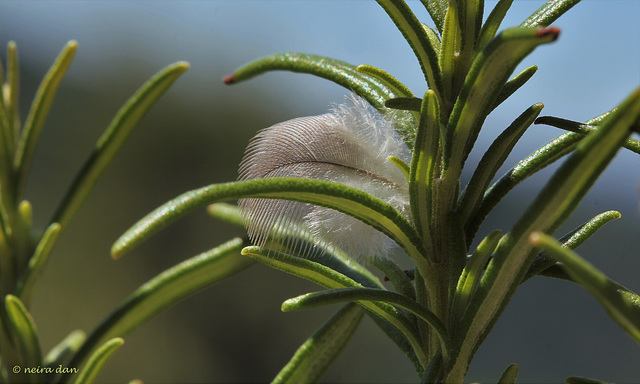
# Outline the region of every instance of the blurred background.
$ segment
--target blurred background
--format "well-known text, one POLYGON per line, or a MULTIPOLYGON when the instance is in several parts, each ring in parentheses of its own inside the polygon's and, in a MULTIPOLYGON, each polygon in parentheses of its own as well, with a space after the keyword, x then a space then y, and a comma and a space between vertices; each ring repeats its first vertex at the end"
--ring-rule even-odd
MULTIPOLYGON (((110 260, 109 249, 114 240, 143 215, 180 193, 209 184, 234 180, 245 146, 257 130, 291 118, 324 113, 331 103, 340 103, 347 91, 331 83, 306 75, 277 72, 228 88, 219 80, 247 61, 277 52, 298 51, 329 56, 355 64, 371 64, 389 71, 421 96, 425 90, 424 80, 412 52, 381 8, 367 1, 0 1, 0 44, 17 41, 22 71, 21 114, 26 115, 37 85, 65 43, 75 38, 80 48, 62 85, 37 149, 27 187, 27 198, 33 203, 36 226, 44 228, 66 189, 119 107, 154 73, 175 61, 186 60, 192 65, 144 119, 101 180, 55 250, 32 309, 46 352, 75 328, 89 332, 134 289, 170 266, 244 233, 198 212, 176 223, 119 261, 110 260)), ((177 304, 125 338, 127 343, 115 354, 97 380, 101 382, 126 382, 137 377, 147 383, 263 382, 271 380, 296 349, 337 307, 294 313, 281 313, 281 301, 319 287, 259 265, 177 304)), ((494 382, 509 363, 520 364, 519 382, 558 382, 573 374, 620 382, 640 381, 640 349, 610 319, 593 298, 574 284, 537 277, 522 285, 469 368, 469 381, 494 382)), ((611 109, 640 84, 640 1, 585 0, 554 24, 563 30, 558 42, 538 48, 519 69, 536 63, 540 69, 533 79, 491 115, 467 164, 474 165, 492 140, 532 103, 544 102, 543 114, 584 121, 611 109)), ((623 149, 558 235, 608 209, 619 210, 623 217, 608 225, 577 251, 612 278, 636 291, 640 291, 638 187, 639 157, 623 149)), ((353 339, 324 377, 323 382, 401 383, 417 381, 412 365, 367 317, 353 339)), ((506 232, 553 171, 553 166, 519 186, 493 213, 479 233, 480 237, 497 227, 506 232)), ((532 126, 499 174, 562 132, 552 127, 532 126)), ((502 27, 517 25, 544 2, 516 0, 502 27)), ((412 0, 411 5, 422 20, 433 26, 420 3, 412 0)), ((497 2, 487 0, 487 10, 497 2)))

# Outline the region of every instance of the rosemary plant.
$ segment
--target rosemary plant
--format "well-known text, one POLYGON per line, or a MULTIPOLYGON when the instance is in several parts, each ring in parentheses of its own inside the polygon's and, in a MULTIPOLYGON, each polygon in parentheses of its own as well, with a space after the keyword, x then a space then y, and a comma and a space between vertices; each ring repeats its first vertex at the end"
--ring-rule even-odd
MULTIPOLYGON (((18 62, 15 44, 10 43, 0 106, 0 298, 0 383, 91 382, 129 332, 186 296, 240 272, 257 262, 320 285, 323 289, 288 299, 281 306, 286 313, 342 303, 340 309, 303 343, 272 381, 279 383, 306 383, 320 380, 367 314, 415 366, 416 382, 464 382, 472 359, 521 285, 541 275, 566 280, 586 289, 630 338, 640 344, 640 296, 612 280, 572 251, 620 213, 608 210, 558 239, 556 233, 620 149, 640 153, 640 143, 629 136, 640 130, 640 89, 634 92, 613 109, 582 123, 551 116, 540 116, 543 104, 532 104, 495 139, 477 164, 466 162, 488 115, 535 75, 535 66, 513 73, 526 56, 559 38, 560 30, 550 25, 580 0, 550 0, 517 27, 501 28, 501 23, 513 0, 500 0, 485 18, 482 0, 421 0, 432 20, 419 20, 404 0, 377 1, 414 52, 428 90, 419 96, 386 71, 370 65, 354 65, 335 59, 292 51, 265 57, 243 66, 222 80, 231 85, 270 71, 282 70, 312 74, 341 85, 356 95, 325 115, 295 119, 261 131, 250 144, 240 168, 240 180, 206 186, 178 196, 144 217, 113 244, 112 255, 117 259, 177 219, 204 206, 213 217, 248 229, 248 239, 236 238, 173 267, 138 288, 91 333, 74 332, 43 358, 35 323, 29 313, 31 295, 51 251, 99 177, 143 115, 188 66, 179 62, 157 73, 122 107, 75 179, 43 233, 33 232, 31 205, 23 197, 24 183, 36 142, 58 86, 76 50, 76 42, 69 42, 41 84, 25 123, 21 124, 18 111, 18 62), (508 231, 481 229, 486 217, 518 184, 555 162, 562 163, 508 231), (568 131, 498 175, 513 147, 532 124, 546 124, 568 131), (398 259, 408 258, 414 268, 402 270, 398 259), (470 181, 462 181, 463 169, 472 171, 470 181), (238 200, 238 205, 223 203, 238 200)), ((507 366, 499 380, 503 384, 517 381, 518 365, 507 366)), ((599 382, 581 377, 570 377, 568 383, 599 382)))

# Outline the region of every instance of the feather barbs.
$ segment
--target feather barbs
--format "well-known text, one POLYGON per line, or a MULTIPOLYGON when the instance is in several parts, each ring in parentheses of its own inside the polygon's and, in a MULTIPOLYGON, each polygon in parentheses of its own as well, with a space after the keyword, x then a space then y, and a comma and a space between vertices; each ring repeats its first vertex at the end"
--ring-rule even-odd
MULTIPOLYGON (((388 158, 392 156, 410 164, 411 152, 391 123, 364 100, 356 96, 350 96, 346 103, 335 107, 328 114, 298 118, 276 124, 257 133, 248 146, 239 168, 239 180, 260 178, 283 177, 311 178, 336 182, 362 190, 388 203, 406 217, 410 216, 408 185, 405 175, 388 158)), ((345 214, 328 208, 293 201, 249 198, 240 200, 239 205, 243 213, 249 237, 255 245, 268 247, 268 241, 273 240, 300 257, 312 257, 326 247, 336 247, 353 257, 384 257, 402 250, 393 240, 367 224, 345 214)))

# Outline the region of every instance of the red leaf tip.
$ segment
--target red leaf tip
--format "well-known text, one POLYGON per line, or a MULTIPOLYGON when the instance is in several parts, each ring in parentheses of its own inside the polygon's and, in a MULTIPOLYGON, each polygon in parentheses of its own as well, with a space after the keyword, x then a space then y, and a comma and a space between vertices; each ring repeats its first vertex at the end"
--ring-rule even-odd
POLYGON ((537 36, 540 37, 544 37, 550 35, 554 36, 553 37, 553 41, 557 39, 560 33, 560 29, 556 27, 547 27, 545 28, 539 28, 537 31, 537 36))
POLYGON ((229 85, 235 83, 236 80, 234 75, 232 74, 233 75, 228 75, 223 77, 222 79, 223 83, 229 85))

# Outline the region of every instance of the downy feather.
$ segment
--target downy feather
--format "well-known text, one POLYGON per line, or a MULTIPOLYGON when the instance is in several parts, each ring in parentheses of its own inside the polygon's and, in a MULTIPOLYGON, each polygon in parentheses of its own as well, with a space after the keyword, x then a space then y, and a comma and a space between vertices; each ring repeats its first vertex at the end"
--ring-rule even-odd
MULTIPOLYGON (((390 204, 406 217, 410 216, 408 187, 407 180, 401 171, 387 159, 392 155, 410 164, 411 152, 389 121, 362 99, 353 95, 347 98, 347 103, 335 107, 327 114, 293 119, 259 131, 248 146, 240 166, 239 175, 240 180, 286 176, 326 180, 341 183, 364 191, 390 204)), ((384 257, 401 249, 388 237, 365 223, 332 209, 284 200, 260 199, 242 199, 238 202, 244 214, 249 237, 257 246, 265 246, 270 238, 280 242, 289 242, 286 246, 299 256, 309 257, 318 252, 320 243, 341 249, 351 256, 384 257), (311 234, 316 241, 316 247, 304 246, 305 242, 291 237, 289 233, 301 231, 311 234)))

